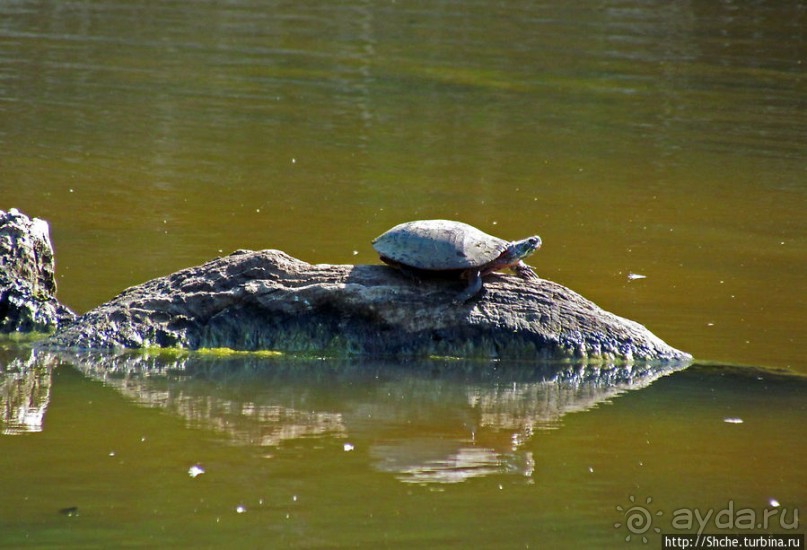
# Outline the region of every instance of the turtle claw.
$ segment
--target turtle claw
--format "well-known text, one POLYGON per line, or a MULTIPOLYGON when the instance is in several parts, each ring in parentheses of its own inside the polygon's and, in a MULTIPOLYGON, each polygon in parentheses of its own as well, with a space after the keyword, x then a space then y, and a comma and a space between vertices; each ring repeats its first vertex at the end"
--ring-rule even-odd
POLYGON ((520 278, 531 281, 539 281, 540 277, 535 273, 532 267, 522 262, 520 262, 511 268, 520 278))

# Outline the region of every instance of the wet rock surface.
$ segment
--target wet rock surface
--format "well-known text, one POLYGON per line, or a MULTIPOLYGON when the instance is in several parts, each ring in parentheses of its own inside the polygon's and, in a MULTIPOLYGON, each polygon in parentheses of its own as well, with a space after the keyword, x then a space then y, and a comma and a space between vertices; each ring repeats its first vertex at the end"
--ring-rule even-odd
POLYGON ((568 358, 685 361, 691 356, 668 345, 639 324, 609 313, 566 287, 547 280, 495 273, 487 277, 480 296, 459 307, 451 301, 464 286, 464 281, 430 279, 417 282, 384 265, 311 265, 277 250, 241 251, 128 289, 114 299, 86 313, 48 339, 43 345, 53 348, 227 347, 242 350, 275 350, 318 354, 402 356, 436 355, 499 358, 568 358))
POLYGON ((37 218, 31 218, 13 208, 6 212, 0 210, 0 333, 50 332, 74 318, 74 313, 55 299, 56 285, 54 274, 54 256, 47 222, 37 218))

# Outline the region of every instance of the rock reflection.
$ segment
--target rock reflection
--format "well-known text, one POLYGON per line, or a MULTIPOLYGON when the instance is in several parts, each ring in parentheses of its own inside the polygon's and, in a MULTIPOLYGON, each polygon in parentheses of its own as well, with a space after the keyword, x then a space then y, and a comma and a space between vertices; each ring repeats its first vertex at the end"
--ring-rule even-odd
POLYGON ((368 453, 375 469, 390 473, 405 483, 454 483, 495 474, 513 474, 531 478, 535 463, 532 452, 524 445, 536 430, 557 429, 564 414, 589 409, 627 390, 641 388, 658 378, 687 365, 643 366, 528 364, 511 364, 437 360, 401 364, 361 361, 312 360, 244 356, 210 357, 195 354, 167 359, 145 355, 117 356, 85 353, 59 356, 92 378, 100 380, 139 403, 166 409, 187 420, 190 425, 219 431, 238 445, 279 447, 318 437, 325 448, 335 438, 342 449, 349 435, 349 448, 368 453))
POLYGON ((52 368, 55 364, 55 357, 45 354, 38 354, 30 350, 26 356, 20 355, 7 360, 0 358, 0 433, 4 435, 16 435, 43 431, 44 417, 50 401, 52 368))
POLYGON ((239 390, 245 384, 249 387, 253 377, 255 383, 260 385, 260 372, 236 359, 188 358, 175 359, 147 356, 111 356, 95 353, 82 353, 63 357, 91 378, 98 379, 140 404, 147 406, 164 408, 188 421, 189 425, 213 430, 227 434, 235 444, 271 446, 303 438, 324 436, 343 437, 346 433, 340 413, 314 410, 305 410, 275 400, 271 392, 250 396, 239 390))

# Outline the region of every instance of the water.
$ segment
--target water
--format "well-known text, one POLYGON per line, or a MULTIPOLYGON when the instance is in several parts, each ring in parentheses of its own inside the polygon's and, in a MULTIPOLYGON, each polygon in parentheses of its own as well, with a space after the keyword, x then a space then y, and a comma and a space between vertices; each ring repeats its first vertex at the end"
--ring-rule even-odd
POLYGON ((796 464, 805 451, 803 427, 807 417, 804 379, 747 368, 696 366, 664 376, 646 375, 607 385, 579 375, 551 381, 540 366, 431 361, 398 365, 375 361, 343 362, 279 358, 145 357, 112 360, 97 356, 27 356, 28 370, 16 387, 39 388, 7 403, 32 410, 26 427, 0 438, 4 492, 0 502, 0 541, 7 546, 276 546, 511 547, 621 547, 627 534, 624 511, 634 501, 662 514, 654 524, 669 534, 676 509, 723 510, 778 510, 767 532, 794 532, 788 526, 803 500, 807 477, 796 464))
POLYGON ((6 409, 0 446, 0 545, 369 546, 625 547, 626 530, 612 527, 630 497, 671 514, 676 507, 723 508, 730 499, 761 512, 774 499, 790 510, 804 504, 804 384, 807 219, 804 2, 362 2, 15 2, 0 4, 0 209, 15 208, 50 221, 61 301, 84 312, 132 285, 240 248, 280 248, 309 262, 376 263, 369 240, 401 220, 432 217, 458 218, 505 238, 541 234, 545 247, 530 259, 540 275, 567 285, 609 310, 643 323, 669 343, 694 354, 699 364, 623 394, 606 394, 573 414, 549 400, 534 365, 304 364, 283 360, 258 365, 235 358, 211 375, 204 365, 148 378, 127 388, 65 358, 30 358, 26 349, 5 343, 0 380, 6 409), (472 433, 488 403, 496 412, 488 428, 472 433), (39 365, 33 378, 19 374, 20 361, 39 365), (192 479, 186 472, 197 463, 206 473, 192 479), (58 512, 77 505, 79 516, 58 512))

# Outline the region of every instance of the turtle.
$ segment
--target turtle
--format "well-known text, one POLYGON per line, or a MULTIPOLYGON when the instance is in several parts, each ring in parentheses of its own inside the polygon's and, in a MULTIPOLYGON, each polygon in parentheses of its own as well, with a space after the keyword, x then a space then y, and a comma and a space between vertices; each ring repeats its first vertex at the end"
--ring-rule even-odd
POLYGON ((385 263, 415 277, 424 274, 447 274, 466 278, 468 286, 453 299, 454 304, 462 304, 477 295, 482 287, 482 277, 497 270, 511 268, 524 278, 538 278, 522 260, 540 247, 542 243, 541 238, 537 235, 521 240, 510 242, 488 234, 466 223, 450 220, 436 219, 412 221, 397 225, 379 236, 372 241, 373 247, 385 263))

